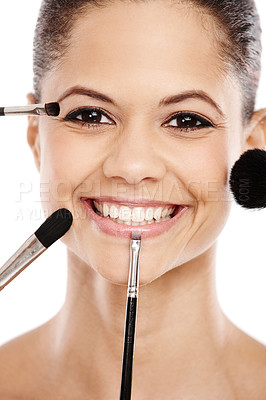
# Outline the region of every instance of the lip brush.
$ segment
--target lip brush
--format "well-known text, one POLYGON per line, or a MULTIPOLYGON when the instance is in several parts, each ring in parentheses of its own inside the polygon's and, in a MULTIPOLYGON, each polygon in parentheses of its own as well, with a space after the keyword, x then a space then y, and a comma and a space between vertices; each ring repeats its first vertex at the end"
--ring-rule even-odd
POLYGON ((29 105, 25 106, 7 107, 0 107, 0 116, 15 116, 19 115, 34 116, 41 116, 45 115, 52 116, 58 116, 60 112, 60 108, 59 104, 54 102, 55 103, 37 104, 29 105))
POLYGON ((137 308, 137 303, 139 287, 139 255, 141 244, 141 234, 132 232, 132 235, 130 245, 130 267, 128 283, 127 296, 126 321, 125 322, 124 347, 123 355, 121 385, 120 396, 120 400, 131 400, 132 374, 133 368, 134 346, 136 326, 137 308))
POLYGON ((0 291, 6 286, 19 274, 50 246, 64 235, 71 227, 73 220, 73 216, 69 210, 63 208, 56 211, 46 219, 46 220, 26 241, 14 254, 0 269, 0 291))

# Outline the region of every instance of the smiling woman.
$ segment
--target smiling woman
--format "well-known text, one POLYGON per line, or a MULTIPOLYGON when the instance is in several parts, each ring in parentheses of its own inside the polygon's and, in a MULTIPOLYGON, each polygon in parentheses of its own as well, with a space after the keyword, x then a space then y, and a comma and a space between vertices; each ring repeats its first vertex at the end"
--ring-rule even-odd
POLYGON ((114 399, 119 397, 125 300, 129 259, 129 239, 133 231, 141 233, 140 280, 141 289, 134 366, 133 399, 171 400, 180 398, 262 400, 266 394, 266 348, 237 328, 222 312, 215 289, 215 272, 217 241, 229 216, 232 198, 228 186, 229 171, 241 153, 248 149, 265 146, 266 110, 253 112, 260 69, 260 28, 255 6, 251 0, 233 1, 170 1, 161 0, 133 1, 43 0, 34 39, 34 92, 27 96, 30 103, 58 101, 60 105, 60 117, 29 118, 28 139, 42 182, 49 182, 49 199, 46 192, 41 193, 43 210, 48 214, 59 208, 68 208, 74 216, 73 226, 63 239, 68 255, 68 282, 64 305, 55 317, 40 327, 3 346, 0 351, 4 372, 0 378, 0 394, 2 398, 41 399, 114 399), (12 376, 22 376, 17 385, 12 384, 12 376))

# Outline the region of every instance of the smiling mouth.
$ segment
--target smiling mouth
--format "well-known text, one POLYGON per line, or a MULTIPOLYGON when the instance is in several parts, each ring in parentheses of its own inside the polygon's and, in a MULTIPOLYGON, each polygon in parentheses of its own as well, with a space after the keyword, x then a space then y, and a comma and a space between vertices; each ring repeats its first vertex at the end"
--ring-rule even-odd
POLYGON ((149 225, 153 224, 167 221, 174 217, 179 211, 182 206, 178 205, 171 205, 152 207, 142 207, 140 206, 130 207, 113 203, 103 202, 98 201, 90 198, 92 208, 95 213, 101 217, 105 218, 122 225, 136 226, 149 225))
POLYGON ((82 197, 80 199, 86 209, 92 228, 110 235, 117 237, 130 239, 132 232, 140 232, 142 238, 152 238, 160 235, 177 225, 182 229, 183 225, 181 222, 190 207, 186 205, 182 205, 168 204, 160 202, 151 202, 144 201, 141 206, 134 202, 115 199, 114 200, 106 198, 101 200, 82 197))

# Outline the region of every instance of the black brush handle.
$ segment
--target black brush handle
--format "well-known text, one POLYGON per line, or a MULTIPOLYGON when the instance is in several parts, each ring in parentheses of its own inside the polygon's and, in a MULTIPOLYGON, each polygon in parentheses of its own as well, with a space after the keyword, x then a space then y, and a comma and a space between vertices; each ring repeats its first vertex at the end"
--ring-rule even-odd
POLYGON ((0 116, 5 116, 4 108, 5 109, 4 107, 0 107, 0 116))
POLYGON ((123 355, 122 372, 121 385, 120 396, 120 400, 131 400, 132 373, 133 369, 134 347, 135 336, 136 320, 137 302, 137 298, 128 297, 127 301, 126 322, 125 327, 124 348, 123 355))

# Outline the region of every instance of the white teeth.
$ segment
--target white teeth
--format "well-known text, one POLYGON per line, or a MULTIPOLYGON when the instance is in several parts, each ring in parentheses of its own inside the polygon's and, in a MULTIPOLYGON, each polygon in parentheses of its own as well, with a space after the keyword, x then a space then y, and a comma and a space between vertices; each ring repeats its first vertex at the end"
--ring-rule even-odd
POLYGON ((113 205, 112 205, 110 209, 110 216, 113 218, 118 218, 119 216, 119 212, 117 208, 113 205))
POLYGON ((154 218, 157 222, 161 217, 162 211, 162 207, 159 207, 154 214, 154 218))
POLYGON ((138 226, 150 224, 163 222, 168 220, 171 219, 170 217, 166 217, 159 220, 146 221, 139 222, 133 221, 125 221, 121 220, 118 218, 115 219, 108 216, 106 218, 111 220, 119 224, 124 224, 130 226, 138 226))
POLYGON ((162 216, 162 218, 166 217, 168 210, 167 208, 164 208, 162 212, 161 218, 162 216))
POLYGON ((104 203, 103 206, 103 216, 106 217, 107 217, 109 212, 109 208, 107 204, 104 203))
POLYGON ((135 207, 132 212, 132 221, 139 222, 143 222, 145 218, 145 212, 143 208, 141 207, 135 207))
POLYGON ((140 224, 138 222, 132 221, 131 224, 133 226, 137 226, 140 224))
POLYGON ((151 207, 147 209, 145 215, 145 220, 148 221, 152 221, 153 219, 153 207, 152 209, 151 207))
POLYGON ((117 206, 113 204, 110 207, 108 203, 100 203, 94 200, 93 202, 100 215, 106 218, 109 218, 116 222, 125 224, 135 226, 159 222, 170 219, 170 215, 172 214, 176 207, 168 208, 170 207, 147 207, 137 207, 131 208, 124 206, 117 206))
POLYGON ((130 208, 123 206, 121 206, 119 212, 119 219, 125 221, 129 222, 131 219, 131 212, 130 208))

